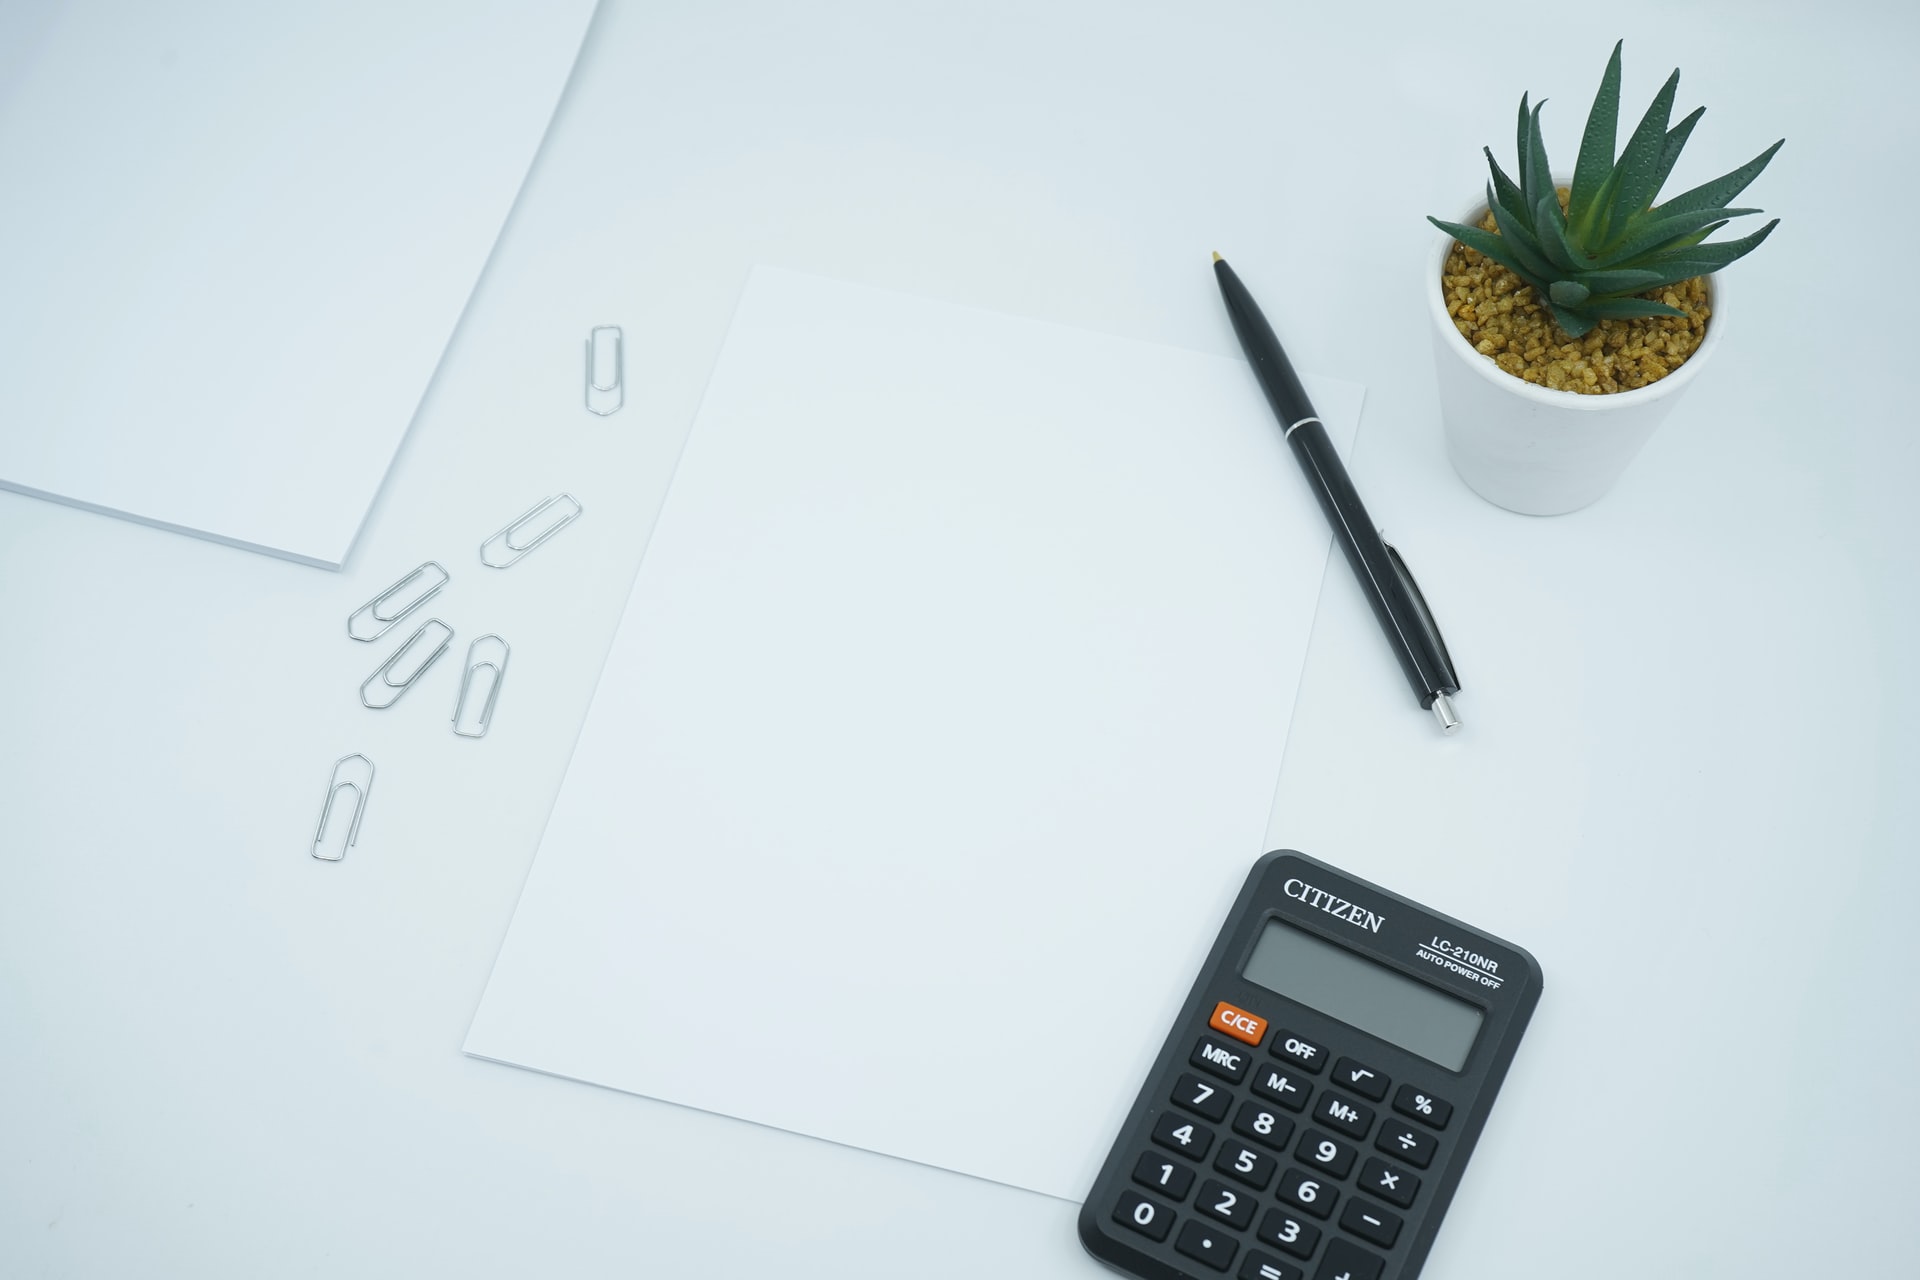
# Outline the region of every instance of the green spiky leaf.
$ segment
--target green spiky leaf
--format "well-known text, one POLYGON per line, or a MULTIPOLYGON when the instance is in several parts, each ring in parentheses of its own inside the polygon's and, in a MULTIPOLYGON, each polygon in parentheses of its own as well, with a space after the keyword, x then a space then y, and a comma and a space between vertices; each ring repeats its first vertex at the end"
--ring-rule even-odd
POLYGON ((1666 82, 1622 151, 1617 164, 1618 177, 1600 232, 1600 248, 1610 248, 1628 233, 1631 221, 1649 208, 1658 189, 1658 178, 1673 100, 1680 75, 1676 69, 1666 82))
POLYGON ((1504 209, 1513 216, 1524 218, 1527 205, 1524 195, 1519 188, 1500 167, 1489 148, 1483 148, 1491 172, 1493 191, 1490 203, 1504 209))
POLYGON ((1499 236, 1481 229, 1443 221, 1429 216, 1430 222, 1468 247, 1477 251, 1506 267, 1528 284, 1543 292, 1547 287, 1544 280, 1533 272, 1512 253, 1512 244, 1499 236))
POLYGON ((1549 287, 1548 294, 1551 301, 1565 307, 1577 307, 1588 300, 1592 291, 1580 282, 1569 279, 1555 280, 1549 287))
POLYGON ((1679 242, 1698 234, 1695 243, 1732 218, 1761 212, 1757 209, 1708 209, 1665 217, 1654 215, 1640 220, 1629 238, 1616 248, 1604 253, 1591 264, 1598 269, 1608 268, 1678 246, 1679 242))
POLYGON ((1786 140, 1781 139, 1745 165, 1726 175, 1676 196, 1656 211, 1670 215, 1697 210, 1719 208, 1738 195, 1758 176, 1786 140))
POLYGON ((1570 199, 1567 214, 1569 224, 1579 229, 1583 236, 1591 227, 1591 214, 1595 201, 1613 168, 1620 89, 1622 40, 1614 47, 1590 112, 1583 135, 1570 190, 1570 199))
POLYGON ((1503 266, 1529 285, 1565 332, 1578 338, 1602 318, 1681 314, 1657 300, 1638 295, 1720 269, 1764 242, 1779 220, 1737 240, 1709 244, 1706 239, 1733 219, 1760 211, 1725 207, 1761 173, 1783 142, 1778 142, 1738 169, 1656 206, 1654 202, 1705 109, 1697 108, 1669 128, 1680 72, 1670 75, 1616 158, 1612 153, 1617 135, 1622 45, 1615 44, 1588 116, 1565 212, 1556 199, 1541 126, 1542 107, 1523 93, 1516 118, 1517 181, 1502 170, 1490 149, 1484 149, 1491 177, 1486 199, 1498 233, 1430 219, 1434 225, 1503 266))

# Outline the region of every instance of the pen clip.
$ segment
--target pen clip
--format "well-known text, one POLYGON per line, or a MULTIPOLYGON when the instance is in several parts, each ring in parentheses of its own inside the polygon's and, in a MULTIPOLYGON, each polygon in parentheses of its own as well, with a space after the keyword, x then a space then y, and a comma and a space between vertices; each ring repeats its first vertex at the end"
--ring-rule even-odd
POLYGON ((1459 681, 1443 637, 1431 610, 1400 552, 1383 538, 1383 544, 1394 571, 1404 587, 1407 598, 1415 605, 1416 615, 1412 620, 1419 628, 1422 641, 1440 675, 1442 684, 1451 687, 1433 690, 1437 694, 1458 692, 1459 681))

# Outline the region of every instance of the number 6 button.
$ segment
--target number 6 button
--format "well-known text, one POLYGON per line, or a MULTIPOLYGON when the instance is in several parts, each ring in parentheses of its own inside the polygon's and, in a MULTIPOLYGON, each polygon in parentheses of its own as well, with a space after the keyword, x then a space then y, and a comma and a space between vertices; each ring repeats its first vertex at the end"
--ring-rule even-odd
POLYGON ((1281 1176, 1277 1194, 1279 1198, 1296 1206, 1313 1216, 1324 1219, 1328 1217, 1338 1196, 1338 1191, 1320 1178, 1298 1168, 1288 1168, 1281 1176))

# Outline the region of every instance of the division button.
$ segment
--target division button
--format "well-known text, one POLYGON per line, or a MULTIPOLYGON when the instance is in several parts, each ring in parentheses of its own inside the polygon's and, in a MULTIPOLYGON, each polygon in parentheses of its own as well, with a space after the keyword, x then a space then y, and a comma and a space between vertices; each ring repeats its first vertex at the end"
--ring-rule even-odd
POLYGON ((1330 1242, 1328 1250, 1315 1274, 1314 1280, 1378 1280, 1384 1264, 1382 1259, 1343 1239, 1336 1238, 1330 1242))
POLYGON ((1231 1101, 1230 1092, 1191 1073, 1181 1073, 1171 1098, 1176 1104, 1216 1122, 1224 1120, 1231 1101))
POLYGON ((1340 1218, 1342 1228, 1383 1248, 1391 1248, 1402 1226, 1402 1220, 1396 1215, 1381 1207, 1356 1198, 1349 1201, 1340 1218))
POLYGON ((1359 1186, 1364 1190, 1402 1208, 1410 1207, 1417 1195, 1420 1179, 1411 1172, 1388 1163, 1376 1157, 1371 1157, 1363 1163, 1359 1186))
POLYGON ((1372 1068, 1343 1056, 1335 1064, 1332 1079, 1337 1084, 1375 1102, 1384 1100, 1390 1083, 1389 1079, 1372 1068))
POLYGON ((1170 1159, 1156 1153, 1142 1153, 1133 1171, 1132 1177, 1135 1182, 1159 1192, 1176 1201, 1183 1200, 1194 1180, 1193 1172, 1170 1159))
POLYGON ((1331 1092, 1323 1092, 1312 1113, 1317 1120, 1354 1138, 1364 1138, 1371 1125, 1375 1115, 1370 1107, 1331 1092))
POLYGON ((1450 1103, 1412 1085, 1402 1085, 1395 1094, 1393 1105, 1395 1110, 1435 1129, 1445 1129, 1453 1108, 1450 1103))
POLYGON ((1218 1003, 1209 1023, 1211 1028, 1256 1047, 1261 1041, 1267 1025, 1266 1020, 1246 1012, 1227 1002, 1218 1003))
POLYGON ((1310 1083, 1299 1077, 1292 1069, 1263 1066, 1254 1072, 1253 1091, 1291 1111, 1298 1112, 1304 1109, 1311 1090, 1310 1083))
POLYGON ((1157 1144, 1197 1160, 1203 1158, 1211 1146, 1214 1135, 1211 1129, 1176 1113, 1168 1112, 1161 1114, 1152 1131, 1151 1138, 1157 1144))
POLYGON ((1269 1050, 1275 1055, 1295 1063, 1313 1074, 1318 1074, 1325 1068, 1327 1057, 1324 1047, 1284 1029, 1276 1031, 1269 1050))
POLYGON ((1238 1274, 1240 1280, 1305 1280, 1305 1273, 1298 1267, 1255 1250, 1249 1250, 1238 1274))
POLYGON ((1397 1157, 1418 1168, 1424 1169, 1430 1165, 1437 1146, 1437 1140, 1431 1135, 1402 1122, 1391 1121, 1383 1125, 1375 1145, 1381 1151, 1397 1157))
POLYGON ((1218 1229, 1195 1220, 1190 1220, 1183 1226, 1175 1244, 1176 1251, 1188 1257, 1195 1259, 1215 1270, 1224 1272, 1228 1269, 1238 1248, 1237 1242, 1218 1229))
POLYGON ((1246 1049, 1236 1044, 1231 1045, 1213 1037, 1201 1037, 1190 1058, 1191 1065, 1237 1083, 1245 1077, 1250 1063, 1250 1054, 1246 1049))
POLYGON ((1174 1214, 1172 1210, 1129 1190, 1122 1193, 1113 1214, 1115 1221, 1157 1242, 1164 1241, 1171 1230, 1174 1214))
POLYGON ((1256 1233, 1261 1242, 1280 1248, 1284 1252, 1303 1259, 1311 1256, 1320 1238, 1320 1229, 1283 1209, 1270 1209, 1263 1217, 1256 1233))

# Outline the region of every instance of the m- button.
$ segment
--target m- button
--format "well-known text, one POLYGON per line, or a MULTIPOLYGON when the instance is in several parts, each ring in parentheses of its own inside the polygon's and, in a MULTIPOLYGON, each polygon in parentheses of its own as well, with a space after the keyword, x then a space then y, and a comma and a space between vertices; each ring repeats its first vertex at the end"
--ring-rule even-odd
POLYGON ((1245 1077, 1251 1058, 1246 1051, 1209 1036, 1200 1039, 1190 1058, 1191 1065, 1237 1083, 1245 1077))
POLYGON ((1266 1020, 1250 1014, 1226 1002, 1218 1003, 1209 1022, 1211 1028, 1256 1047, 1262 1040, 1267 1024, 1266 1020))

